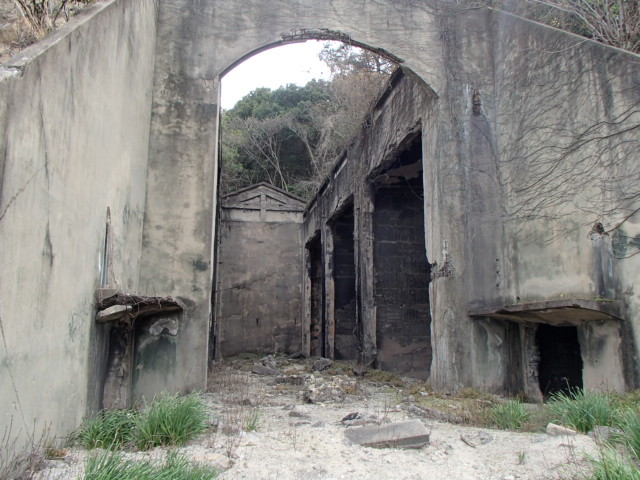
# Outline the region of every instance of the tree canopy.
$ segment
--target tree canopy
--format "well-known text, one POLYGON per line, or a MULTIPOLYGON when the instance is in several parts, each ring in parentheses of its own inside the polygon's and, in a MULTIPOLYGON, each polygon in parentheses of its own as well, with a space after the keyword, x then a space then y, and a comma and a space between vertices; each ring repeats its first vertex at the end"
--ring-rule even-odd
POLYGON ((309 198, 321 183, 343 145, 353 134, 394 65, 386 59, 370 52, 347 45, 327 43, 319 57, 328 64, 333 74, 332 81, 313 80, 302 86, 291 84, 276 89, 258 88, 244 97, 230 110, 223 112, 222 125, 222 161, 221 192, 224 194, 254 183, 265 181, 304 198, 309 198))

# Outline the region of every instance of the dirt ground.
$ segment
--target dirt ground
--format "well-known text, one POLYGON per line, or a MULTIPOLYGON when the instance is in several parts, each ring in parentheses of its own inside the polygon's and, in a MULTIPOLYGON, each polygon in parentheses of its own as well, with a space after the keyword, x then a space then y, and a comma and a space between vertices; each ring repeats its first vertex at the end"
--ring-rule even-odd
MULTIPOLYGON (((221 472, 220 479, 336 480, 379 479, 536 480, 573 478, 589 464, 585 455, 597 455, 597 447, 588 435, 550 437, 541 425, 528 425, 532 432, 518 433, 468 425, 484 421, 479 407, 492 401, 489 396, 467 391, 463 397, 440 396, 430 392, 424 384, 372 371, 363 377, 354 376, 348 364, 335 364, 321 373, 313 370, 313 361, 267 357, 260 364, 266 374, 270 368, 283 374, 278 376, 251 373, 255 359, 219 363, 211 379, 212 390, 204 395, 210 410, 211 431, 178 450, 194 461, 217 466, 221 472), (367 423, 381 424, 419 418, 430 432, 430 443, 419 449, 373 448, 352 444, 345 436, 345 430, 367 423), (351 421, 341 421, 348 415, 358 412, 361 418, 351 421), (439 421, 432 418, 450 419, 461 424, 439 421)), ((38 480, 75 479, 82 475, 84 460, 92 453, 72 447, 63 459, 47 461, 46 468, 38 474, 38 480)), ((147 452, 128 453, 132 458, 160 460, 168 452, 165 447, 147 452)), ((531 406, 534 415, 539 406, 531 406)))

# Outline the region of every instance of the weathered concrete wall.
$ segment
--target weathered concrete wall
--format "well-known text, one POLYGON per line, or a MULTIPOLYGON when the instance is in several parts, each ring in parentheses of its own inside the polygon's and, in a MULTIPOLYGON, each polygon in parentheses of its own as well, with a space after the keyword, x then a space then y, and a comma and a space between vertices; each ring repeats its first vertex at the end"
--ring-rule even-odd
MULTIPOLYGON (((398 72, 390 80, 389 89, 383 93, 329 177, 305 212, 304 239, 307 244, 310 240, 321 241, 321 248, 316 247, 317 255, 322 255, 325 264, 322 272, 324 285, 316 286, 324 295, 324 308, 309 309, 303 329, 312 341, 306 345, 311 353, 318 350, 313 344, 312 325, 325 324, 328 357, 355 359, 378 367, 415 375, 425 378, 429 375, 431 351, 429 300, 428 294, 429 268, 425 247, 424 204, 422 200, 422 138, 427 135, 420 125, 430 114, 435 98, 431 90, 398 72), (315 318, 324 314, 324 322, 315 318)), ((306 303, 311 304, 314 290, 308 287, 306 303)))
POLYGON ((585 363, 584 382, 591 388, 606 384, 615 389, 636 388, 640 379, 637 364, 640 297, 633 285, 637 284, 640 259, 633 255, 640 246, 633 241, 638 232, 638 135, 640 128, 640 72, 638 56, 503 14, 496 16, 494 50, 495 87, 486 112, 493 117, 496 135, 493 145, 501 182, 506 188, 502 211, 505 221, 506 247, 497 259, 499 279, 506 303, 568 298, 607 299, 619 305, 622 322, 612 319, 608 325, 584 324, 580 336, 585 363), (603 348, 594 362, 595 344, 603 348))
MULTIPOLYGON (((429 375, 431 363, 431 323, 429 301, 430 266, 427 261, 424 239, 424 204, 421 178, 387 186, 380 186, 376 189, 373 220, 374 254, 373 260, 374 266, 377 337, 377 367, 389 371, 395 371, 426 379, 429 375)), ((417 160, 421 165, 422 159, 420 155, 417 160)))
POLYGON ((262 184, 222 198, 217 254, 216 315, 215 319, 217 339, 215 356, 219 358, 244 353, 295 353, 301 351, 302 275, 302 254, 301 231, 303 202, 273 187, 262 184))
POLYGON ((104 342, 96 334, 94 293, 102 278, 124 290, 137 290, 139 271, 146 182, 156 17, 153 0, 99 2, 44 40, 0 68, 0 153, 2 189, 0 195, 0 269, 3 275, 0 284, 0 388, 1 432, 13 420, 13 433, 31 431, 36 421, 36 435, 45 424, 51 426, 51 434, 64 435, 78 425, 85 412, 96 408, 100 395, 100 365, 104 366, 104 342), (110 212, 110 246, 106 265, 104 255, 107 208, 110 212))

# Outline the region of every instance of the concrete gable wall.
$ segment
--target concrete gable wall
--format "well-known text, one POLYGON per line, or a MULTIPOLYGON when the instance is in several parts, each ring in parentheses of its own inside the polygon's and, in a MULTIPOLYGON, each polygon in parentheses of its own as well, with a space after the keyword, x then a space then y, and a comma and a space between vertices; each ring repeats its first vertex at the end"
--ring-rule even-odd
POLYGON ((301 234, 303 201, 267 184, 259 184, 221 198, 217 252, 217 277, 215 297, 215 358, 222 358, 246 352, 257 353, 296 353, 301 351, 302 301, 302 255, 301 234))

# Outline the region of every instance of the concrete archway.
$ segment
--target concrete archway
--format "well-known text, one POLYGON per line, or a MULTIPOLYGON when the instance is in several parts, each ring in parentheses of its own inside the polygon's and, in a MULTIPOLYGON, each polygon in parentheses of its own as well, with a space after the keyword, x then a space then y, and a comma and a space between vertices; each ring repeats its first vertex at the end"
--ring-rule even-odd
MULTIPOLYGON (((308 39, 335 39, 350 42, 391 55, 418 79, 428 84, 442 101, 427 126, 429 143, 426 147, 429 167, 425 169, 425 185, 429 186, 427 218, 431 225, 426 243, 431 252, 440 252, 445 238, 447 252, 463 260, 464 235, 439 222, 440 216, 455 217, 465 200, 458 197, 465 179, 444 175, 440 158, 464 164, 465 150, 449 140, 461 135, 472 90, 463 81, 470 76, 480 83, 488 82, 487 71, 467 60, 490 48, 487 11, 441 8, 421 2, 389 0, 378 2, 291 0, 274 3, 261 0, 234 2, 161 0, 159 6, 146 210, 144 229, 141 286, 151 291, 163 291, 182 297, 190 311, 190 322, 182 329, 175 363, 182 366, 174 372, 164 372, 165 384, 142 386, 137 393, 147 393, 165 388, 201 388, 206 377, 207 331, 211 316, 212 247, 215 204, 219 79, 228 69, 249 56, 276 45, 308 39)), ((463 299, 447 299, 452 289, 433 291, 434 335, 441 337, 435 345, 431 379, 435 385, 452 387, 469 382, 452 365, 468 362, 469 352, 457 346, 468 342, 455 337, 464 335, 449 324, 465 318, 467 306, 463 299), (439 311, 440 305, 447 305, 447 314, 439 311), (446 351, 446 355, 438 357, 438 349, 446 351), (459 359, 451 363, 450 355, 459 359)), ((441 265, 445 260, 436 256, 435 261, 441 265)))

